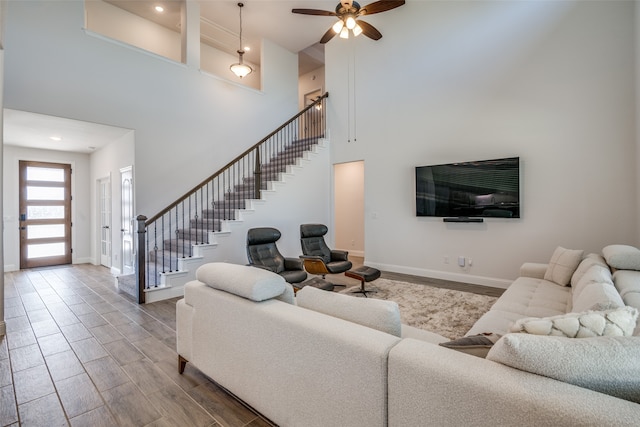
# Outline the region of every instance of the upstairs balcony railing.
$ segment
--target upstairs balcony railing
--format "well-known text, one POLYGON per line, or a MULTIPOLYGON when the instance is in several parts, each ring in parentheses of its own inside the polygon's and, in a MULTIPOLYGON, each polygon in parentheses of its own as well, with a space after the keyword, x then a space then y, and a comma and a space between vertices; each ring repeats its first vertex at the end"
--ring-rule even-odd
POLYGON ((138 289, 138 302, 145 303, 145 290, 161 287, 161 274, 179 271, 179 259, 192 257, 194 246, 209 243, 210 233, 220 231, 224 221, 234 220, 237 210, 245 208, 248 199, 261 199, 261 190, 266 189, 267 182, 278 179, 278 174, 285 171, 288 165, 294 164, 299 157, 324 137, 326 125, 325 118, 325 103, 329 93, 325 93, 277 129, 237 157, 157 214, 148 219, 143 215, 137 216, 138 226, 136 278, 138 289))

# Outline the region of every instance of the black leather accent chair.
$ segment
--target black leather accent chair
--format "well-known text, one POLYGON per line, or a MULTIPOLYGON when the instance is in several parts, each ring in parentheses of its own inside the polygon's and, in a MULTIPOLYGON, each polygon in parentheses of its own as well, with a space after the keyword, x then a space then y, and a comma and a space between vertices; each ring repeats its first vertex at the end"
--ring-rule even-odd
POLYGON ((330 249, 326 244, 323 236, 328 232, 328 228, 322 224, 302 224, 300 227, 301 243, 303 255, 299 257, 303 260, 305 269, 311 274, 321 275, 323 279, 326 274, 336 274, 345 272, 351 269, 352 264, 348 259, 348 251, 330 249))
POLYGON ((285 258, 279 251, 275 243, 281 236, 281 232, 275 228, 267 227, 249 229, 247 233, 247 242, 246 247, 248 260, 250 265, 272 271, 282 276, 288 282, 292 284, 303 282, 307 278, 307 274, 304 269, 302 261, 297 258, 285 258))

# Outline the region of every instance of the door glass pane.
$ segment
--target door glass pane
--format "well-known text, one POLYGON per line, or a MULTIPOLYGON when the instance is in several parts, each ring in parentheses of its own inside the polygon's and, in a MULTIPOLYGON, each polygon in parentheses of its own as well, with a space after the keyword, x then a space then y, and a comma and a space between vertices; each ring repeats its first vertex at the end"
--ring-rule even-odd
POLYGON ((65 255, 65 242, 60 243, 38 244, 29 244, 27 248, 27 256, 29 259, 46 257, 55 256, 60 256, 65 255))
POLYGON ((27 206, 27 219, 64 219, 65 210, 63 206, 27 206))
POLYGON ((64 237, 65 233, 65 228, 64 224, 52 224, 48 225, 27 225, 27 239, 49 238, 60 237, 64 237))
POLYGON ((31 201, 34 200, 64 200, 65 191, 64 187, 43 187, 27 186, 27 200, 31 201))
POLYGON ((26 174, 27 176, 27 180, 45 181, 56 182, 64 182, 64 169, 56 168, 29 167, 27 168, 26 174))

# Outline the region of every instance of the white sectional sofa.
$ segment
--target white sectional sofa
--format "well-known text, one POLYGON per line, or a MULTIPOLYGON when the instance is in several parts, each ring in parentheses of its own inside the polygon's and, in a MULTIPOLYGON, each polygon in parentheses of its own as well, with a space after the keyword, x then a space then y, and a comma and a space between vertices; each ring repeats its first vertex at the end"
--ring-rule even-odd
MULTIPOLYGON (((360 298, 304 287, 294 299, 292 288, 278 276, 260 269, 221 263, 206 264, 197 271, 197 279, 185 285, 185 298, 177 302, 177 349, 182 365, 190 363, 279 426, 378 426, 517 425, 524 426, 557 425, 639 425, 640 409, 640 335, 619 337, 571 338, 508 332, 515 327, 522 331, 541 324, 523 317, 553 317, 567 313, 576 305, 586 304, 604 314, 626 310, 624 316, 633 316, 633 309, 616 308, 616 303, 640 308, 640 272, 628 269, 612 274, 602 256, 588 255, 576 271, 586 277, 577 287, 579 278, 561 256, 557 265, 525 264, 519 277, 485 316, 478 321, 467 335, 490 332, 504 336, 494 345, 486 359, 436 345, 449 340, 432 333, 401 325, 397 303, 360 298), (554 283, 568 276, 576 279, 572 287, 554 283), (594 264, 609 272, 610 283, 602 270, 588 272, 594 264), (583 291, 582 301, 572 297, 575 288, 583 291), (595 286, 603 274, 607 288, 595 286), (592 367, 597 359, 599 364, 594 377, 592 367)), ((625 253, 627 247, 615 247, 609 260, 635 258, 625 253)), ((550 324, 564 329, 565 320, 552 320, 550 324)), ((638 265, 640 271, 640 251, 636 248, 638 265)), ((560 334, 553 326, 550 335, 560 334)), ((588 328, 578 334, 591 334, 588 328)))

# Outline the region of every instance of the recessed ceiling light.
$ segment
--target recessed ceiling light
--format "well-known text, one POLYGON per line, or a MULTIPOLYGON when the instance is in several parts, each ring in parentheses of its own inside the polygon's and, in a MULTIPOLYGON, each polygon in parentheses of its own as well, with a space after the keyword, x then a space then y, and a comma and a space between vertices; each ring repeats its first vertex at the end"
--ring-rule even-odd
POLYGON ((155 10, 160 13, 163 12, 164 12, 164 8, 162 6, 158 5, 159 6, 155 6, 155 10))
POLYGON ((243 48, 245 52, 248 52, 252 49, 248 46, 246 46, 243 48))
POLYGON ((61 137, 57 136, 51 136, 50 139, 54 141, 61 141, 62 139, 61 137))

